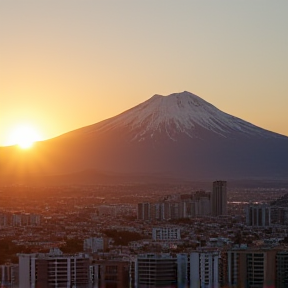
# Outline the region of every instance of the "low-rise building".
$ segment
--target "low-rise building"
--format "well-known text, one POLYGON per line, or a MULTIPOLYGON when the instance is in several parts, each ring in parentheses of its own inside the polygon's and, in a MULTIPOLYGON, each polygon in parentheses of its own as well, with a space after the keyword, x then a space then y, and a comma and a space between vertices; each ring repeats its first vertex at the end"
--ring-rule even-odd
POLYGON ((152 231, 152 239, 156 241, 163 241, 176 240, 180 240, 181 238, 180 232, 180 228, 176 227, 160 227, 156 228, 153 228, 152 231))

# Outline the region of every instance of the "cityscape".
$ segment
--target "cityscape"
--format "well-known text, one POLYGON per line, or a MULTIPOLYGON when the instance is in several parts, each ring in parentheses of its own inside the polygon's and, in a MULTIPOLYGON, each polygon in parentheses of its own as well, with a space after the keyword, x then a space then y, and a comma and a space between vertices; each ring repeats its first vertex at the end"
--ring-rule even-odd
POLYGON ((287 287, 288 279, 288 237, 287 233, 288 215, 288 188, 229 188, 229 183, 223 180, 211 182, 211 188, 206 190, 193 188, 193 184, 123 185, 33 187, 20 185, 1 187, 0 227, 1 231, 1 263, 0 276, 2 287, 116 287, 120 288, 129 287, 141 288, 150 287, 287 287), (39 199, 29 197, 38 190, 39 199))

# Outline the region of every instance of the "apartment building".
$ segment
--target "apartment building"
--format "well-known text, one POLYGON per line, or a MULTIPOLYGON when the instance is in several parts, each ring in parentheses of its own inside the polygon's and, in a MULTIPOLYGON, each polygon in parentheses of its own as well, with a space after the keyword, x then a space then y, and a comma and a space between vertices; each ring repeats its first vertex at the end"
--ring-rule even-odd
POLYGON ((85 288, 89 287, 90 282, 89 275, 89 255, 81 253, 77 255, 65 255, 57 248, 55 249, 51 249, 49 253, 19 254, 19 287, 24 288, 38 287, 45 288, 52 287, 65 288, 70 287, 85 288))
POLYGON ((177 257, 169 254, 156 254, 150 253, 148 254, 138 255, 136 260, 135 267, 135 288, 142 288, 167 287, 177 287, 177 257))
POLYGON ((246 216, 246 223, 248 226, 259 227, 266 227, 270 226, 271 222, 271 209, 269 205, 265 204, 251 204, 247 206, 246 206, 245 210, 246 216))

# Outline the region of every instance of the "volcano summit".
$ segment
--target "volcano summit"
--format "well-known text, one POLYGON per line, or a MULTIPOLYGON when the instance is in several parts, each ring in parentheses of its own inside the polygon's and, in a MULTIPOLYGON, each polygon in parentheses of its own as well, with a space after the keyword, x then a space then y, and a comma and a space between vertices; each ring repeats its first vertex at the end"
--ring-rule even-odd
POLYGON ((186 92, 172 94, 168 96, 155 95, 145 102, 115 117, 91 126, 82 132, 89 133, 105 132, 125 128, 131 136, 130 141, 143 141, 154 138, 159 134, 164 135, 176 142, 178 138, 182 133, 190 138, 197 138, 206 140, 201 138, 201 134, 205 132, 211 132, 216 135, 226 138, 235 137, 238 135, 250 137, 257 136, 264 137, 281 138, 282 136, 267 131, 223 112, 194 94, 186 92))
POLYGON ((15 152, 13 147, 1 148, 5 165, 0 168, 4 172, 9 174, 8 167, 22 167, 26 172, 35 173, 41 171, 48 174, 77 172, 87 169, 93 169, 126 173, 142 173, 149 174, 156 173, 195 180, 202 179, 224 179, 257 178, 268 179, 287 178, 288 164, 288 137, 262 129, 252 124, 223 112, 194 94, 185 91, 181 93, 175 93, 168 96, 155 95, 146 101, 114 117, 86 127, 67 133, 56 138, 38 143, 33 149, 43 162, 27 156, 15 157, 15 154, 25 152, 15 152))

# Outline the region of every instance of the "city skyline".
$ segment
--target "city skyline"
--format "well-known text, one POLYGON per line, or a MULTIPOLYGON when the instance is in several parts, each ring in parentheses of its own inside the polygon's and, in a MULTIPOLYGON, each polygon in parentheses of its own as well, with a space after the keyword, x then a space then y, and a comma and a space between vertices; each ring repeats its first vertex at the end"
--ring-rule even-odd
POLYGON ((41 140, 51 138, 75 129, 92 124, 116 115, 146 100, 156 94, 166 95, 186 90, 196 94, 225 112, 264 128, 288 136, 287 123, 287 89, 286 80, 288 59, 286 51, 288 40, 285 29, 288 24, 286 13, 288 5, 284 0, 273 4, 269 1, 256 2, 244 1, 232 4, 228 1, 206 2, 186 1, 179 3, 168 1, 148 1, 137 3, 131 1, 102 3, 91 1, 80 2, 79 1, 33 1, 25 2, 1 1, 0 7, 1 41, 1 68, 0 72, 1 86, 1 101, 0 146, 8 145, 9 134, 20 125, 27 123, 39 131, 41 140))

